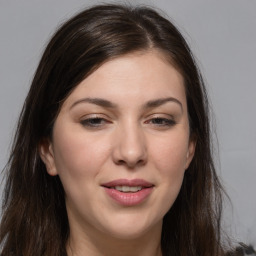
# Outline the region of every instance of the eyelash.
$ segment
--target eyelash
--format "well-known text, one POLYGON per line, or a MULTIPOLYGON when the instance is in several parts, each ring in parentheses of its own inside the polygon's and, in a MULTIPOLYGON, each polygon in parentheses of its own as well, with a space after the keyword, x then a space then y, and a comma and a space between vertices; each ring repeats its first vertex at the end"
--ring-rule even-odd
POLYGON ((168 127, 173 126, 177 123, 172 119, 164 118, 160 117, 156 117, 154 118, 153 118, 148 121, 145 122, 148 123, 153 123, 151 124, 156 125, 162 127, 168 127), (161 123, 158 122, 160 121, 161 123), (159 124, 156 124, 157 123, 159 124))
MULTIPOLYGON (((109 121, 104 118, 95 116, 96 117, 91 117, 81 120, 80 122, 84 127, 93 128, 91 129, 95 128, 95 129, 103 127, 106 124, 111 122, 109 121)), ((146 124, 150 124, 161 128, 174 126, 176 124, 175 120, 166 118, 159 117, 155 117, 150 119, 145 122, 146 124)))
POLYGON ((105 119, 101 117, 89 117, 91 118, 84 119, 80 121, 81 124, 86 127, 93 128, 98 128, 103 127, 101 126, 105 124, 109 122, 105 119), (104 122, 104 124, 101 123, 104 122))

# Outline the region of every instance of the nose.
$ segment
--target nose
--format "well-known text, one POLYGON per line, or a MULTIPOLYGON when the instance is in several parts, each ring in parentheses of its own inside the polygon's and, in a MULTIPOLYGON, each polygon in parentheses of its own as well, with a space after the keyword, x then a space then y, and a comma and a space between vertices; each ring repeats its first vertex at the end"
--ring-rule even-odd
POLYGON ((115 139, 115 145, 113 151, 113 161, 118 165, 123 165, 131 169, 140 166, 144 165, 147 161, 147 147, 145 137, 143 133, 141 128, 135 125, 131 125, 127 127, 120 127, 118 132, 115 136, 114 141, 115 139))

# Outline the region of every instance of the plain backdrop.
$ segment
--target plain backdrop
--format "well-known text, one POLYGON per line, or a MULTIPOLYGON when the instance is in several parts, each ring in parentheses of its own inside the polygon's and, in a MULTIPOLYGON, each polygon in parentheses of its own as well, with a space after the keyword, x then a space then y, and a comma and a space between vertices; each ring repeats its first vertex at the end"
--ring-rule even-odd
MULTIPOLYGON (((187 40, 197 58, 206 82, 214 113, 213 122, 219 142, 216 153, 217 170, 231 199, 233 207, 226 203, 224 218, 226 228, 238 240, 256 245, 256 105, 256 0, 164 0, 152 1, 129 1, 133 4, 146 4, 163 10, 180 29, 187 40)), ((0 0, 0 157, 0 166, 1 170, 6 163, 18 116, 22 106, 35 70, 43 50, 51 35, 62 22, 80 10, 91 5, 103 2, 84 0, 0 0)), ((1 184, 0 195, 3 187, 1 184)))

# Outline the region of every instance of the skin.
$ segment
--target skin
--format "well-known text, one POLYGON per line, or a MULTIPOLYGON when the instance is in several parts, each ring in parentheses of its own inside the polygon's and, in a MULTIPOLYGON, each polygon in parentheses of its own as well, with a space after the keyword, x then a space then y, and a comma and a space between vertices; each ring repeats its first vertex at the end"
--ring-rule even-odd
POLYGON ((95 71, 77 86, 63 104, 54 126, 52 141, 48 140, 40 146, 41 157, 45 163, 49 174, 59 176, 63 184, 66 195, 66 204, 70 228, 70 237, 67 249, 69 255, 123 255, 130 255, 151 256, 161 255, 160 242, 163 217, 173 204, 179 192, 185 171, 188 167, 193 157, 195 149, 195 142, 190 139, 188 117, 185 91, 181 74, 169 63, 165 60, 162 54, 156 51, 147 51, 122 56, 107 62, 95 71), (121 178, 130 179, 144 179, 154 185, 152 192, 142 203, 134 206, 122 206, 107 195, 101 184, 121 178), (94 100, 89 102, 85 98, 106 100, 114 106, 107 106, 94 100), (148 104, 153 101, 160 104, 148 104))

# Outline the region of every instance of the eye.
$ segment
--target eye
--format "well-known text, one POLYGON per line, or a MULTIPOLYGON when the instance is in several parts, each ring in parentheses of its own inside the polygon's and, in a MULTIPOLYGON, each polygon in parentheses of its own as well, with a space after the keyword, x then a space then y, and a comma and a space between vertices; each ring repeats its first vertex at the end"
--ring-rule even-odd
POLYGON ((91 128, 100 128, 107 124, 108 123, 110 122, 104 118, 95 116, 96 117, 90 117, 82 119, 80 122, 84 127, 91 128))
POLYGON ((151 118, 151 119, 146 121, 147 124, 151 124, 155 126, 162 127, 168 127, 173 126, 177 123, 172 119, 170 118, 154 117, 156 118, 151 118))

